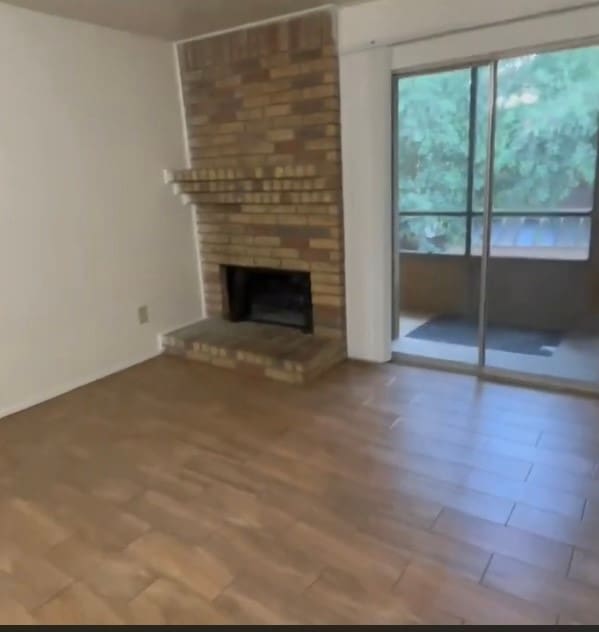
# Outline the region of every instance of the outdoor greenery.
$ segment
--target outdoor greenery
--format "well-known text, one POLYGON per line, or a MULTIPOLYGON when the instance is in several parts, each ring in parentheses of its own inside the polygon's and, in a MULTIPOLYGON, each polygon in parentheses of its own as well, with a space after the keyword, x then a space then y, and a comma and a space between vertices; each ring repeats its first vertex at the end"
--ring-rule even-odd
MULTIPOLYGON (((498 66, 497 119, 493 205, 495 210, 547 214, 591 210, 596 164, 597 132, 599 109, 599 46, 565 51, 530 55, 501 61, 498 66)), ((405 215, 401 220, 402 240, 410 249, 430 251, 463 251, 466 219, 436 216, 413 218, 418 212, 463 213, 467 210, 468 162, 470 115, 471 69, 463 69, 400 79, 398 84, 397 155, 397 190, 398 210, 405 215)), ((477 90, 472 208, 474 212, 482 212, 487 138, 489 67, 477 68, 477 90)))

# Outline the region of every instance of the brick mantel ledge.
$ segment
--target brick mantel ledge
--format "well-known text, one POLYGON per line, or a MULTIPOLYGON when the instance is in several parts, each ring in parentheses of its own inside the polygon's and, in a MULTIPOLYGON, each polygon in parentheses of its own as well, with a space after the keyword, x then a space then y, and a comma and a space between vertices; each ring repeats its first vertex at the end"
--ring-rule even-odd
POLYGON ((336 167, 331 169, 329 174, 313 165, 289 165, 285 166, 245 168, 229 168, 172 170, 165 170, 164 175, 165 183, 172 184, 174 193, 181 196, 184 204, 238 204, 253 205, 334 204, 339 202, 339 182, 336 167))

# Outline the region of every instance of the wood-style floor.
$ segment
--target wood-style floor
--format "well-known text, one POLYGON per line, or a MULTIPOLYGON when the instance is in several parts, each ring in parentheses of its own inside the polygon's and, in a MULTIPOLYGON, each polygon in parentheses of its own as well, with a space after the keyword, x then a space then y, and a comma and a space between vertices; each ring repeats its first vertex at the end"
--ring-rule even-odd
POLYGON ((474 378, 392 365, 377 367, 345 363, 307 388, 288 386, 174 358, 159 358, 0 422, 0 622, 5 623, 389 623, 597 623, 599 615, 599 402, 478 381, 474 378))

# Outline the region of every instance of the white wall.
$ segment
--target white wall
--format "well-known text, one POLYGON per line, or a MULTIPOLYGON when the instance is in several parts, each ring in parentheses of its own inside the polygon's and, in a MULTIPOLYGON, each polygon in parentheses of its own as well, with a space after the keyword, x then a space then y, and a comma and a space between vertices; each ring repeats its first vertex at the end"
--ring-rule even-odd
POLYGON ((599 34, 599 6, 595 6, 536 18, 524 19, 514 23, 482 27, 468 32, 444 35, 439 37, 396 45, 392 49, 392 67, 394 71, 400 72, 422 67, 449 64, 473 57, 481 58, 485 56, 528 50, 535 46, 549 46, 591 39, 596 44, 596 39, 599 34))
POLYGON ((348 353, 350 357, 380 363, 390 359, 391 311, 391 161, 391 99, 390 48, 378 48, 343 55, 340 60, 340 81, 344 207, 344 226, 348 353))
POLYGON ((162 179, 162 168, 185 166, 173 48, 167 43, 35 13, 0 3, 0 417, 157 353, 157 334, 200 317, 197 265, 190 212, 180 205, 162 179), (141 327, 137 322, 137 306, 148 304, 151 322, 141 327))
POLYGON ((504 0, 500 2, 476 0, 379 0, 340 8, 338 23, 338 42, 340 54, 340 92, 341 96, 346 268, 347 332, 349 357, 373 361, 386 361, 391 355, 390 321, 392 286, 390 279, 392 262, 390 250, 391 220, 391 168, 390 164, 391 120, 391 71, 405 71, 428 66, 451 63, 474 57, 526 48, 583 40, 599 36, 599 6, 523 19, 531 14, 580 5, 579 0, 504 0), (472 30, 413 41, 417 38, 477 26, 472 30))
POLYGON ((573 7, 585 4, 585 0, 381 0, 348 6, 341 9, 339 17, 339 45, 342 53, 375 45, 388 45, 455 30, 475 27, 573 7))

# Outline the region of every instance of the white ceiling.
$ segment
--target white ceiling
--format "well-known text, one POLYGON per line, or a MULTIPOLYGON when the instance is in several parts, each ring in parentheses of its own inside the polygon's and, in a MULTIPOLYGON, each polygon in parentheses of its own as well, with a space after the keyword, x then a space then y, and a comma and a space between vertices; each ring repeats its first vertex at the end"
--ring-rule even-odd
MULTIPOLYGON (((9 4, 41 12, 175 41, 325 5, 360 5, 370 0, 0 0, 9 4)), ((364 7, 356 6, 348 13, 348 21, 354 16, 360 31, 391 30, 395 35, 396 41, 426 36, 436 32, 467 27, 588 4, 599 4, 598 0, 470 0, 381 0, 382 10, 371 12, 364 7), (403 18, 398 20, 398 8, 403 18)))
POLYGON ((237 26, 249 22, 263 20, 288 13, 312 8, 325 4, 348 4, 356 0, 3 0, 10 4, 46 13, 172 40, 177 40, 237 26))

